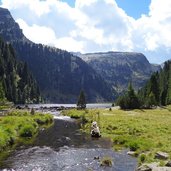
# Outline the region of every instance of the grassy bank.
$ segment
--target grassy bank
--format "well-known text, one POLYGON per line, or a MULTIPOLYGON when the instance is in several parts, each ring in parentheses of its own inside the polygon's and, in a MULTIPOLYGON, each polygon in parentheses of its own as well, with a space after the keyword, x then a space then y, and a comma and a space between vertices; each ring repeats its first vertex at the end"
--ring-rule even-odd
MULTIPOLYGON (((169 153, 171 157, 171 144, 170 146, 171 138, 171 106, 166 107, 168 108, 164 108, 149 110, 136 110, 126 111, 115 109, 111 111, 106 109, 91 110, 79 111, 76 110, 64 111, 64 114, 70 116, 74 118, 82 118, 88 122, 84 125, 83 130, 90 134, 90 126, 92 121, 96 120, 101 130, 102 136, 110 137, 112 139, 114 148, 119 149, 123 147, 129 148, 131 151, 135 151, 139 158, 140 163, 144 162, 148 162, 157 161, 154 156, 157 151, 161 151, 169 153)), ((162 163, 164 162, 160 161, 162 165, 162 163)))
POLYGON ((30 112, 26 111, 12 110, 14 111, 9 112, 6 116, 0 117, 0 152, 4 151, 5 149, 14 144, 21 138, 30 138, 34 136, 38 131, 40 127, 41 126, 49 124, 53 122, 53 118, 51 115, 47 114, 35 113, 33 116, 30 112))

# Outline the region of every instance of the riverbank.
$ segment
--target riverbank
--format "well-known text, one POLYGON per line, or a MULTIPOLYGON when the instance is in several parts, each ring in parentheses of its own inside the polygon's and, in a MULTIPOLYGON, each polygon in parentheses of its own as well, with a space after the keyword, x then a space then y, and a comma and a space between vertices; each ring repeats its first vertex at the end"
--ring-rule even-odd
POLYGON ((52 126, 45 130, 41 130, 31 143, 27 144, 22 144, 22 146, 17 146, 13 152, 9 156, 2 164, 0 167, 0 170, 11 170, 20 171, 18 170, 27 171, 39 170, 44 171, 70 171, 68 170, 77 171, 105 171, 113 170, 118 171, 132 171, 136 169, 137 163, 136 158, 126 155, 126 151, 118 152, 112 150, 111 146, 111 142, 109 138, 93 139, 88 134, 84 133, 79 130, 80 126, 79 122, 74 119, 54 119, 54 122, 52 126), (113 162, 111 167, 102 166, 101 162, 108 157, 113 162))
POLYGON ((32 138, 38 131, 41 127, 52 123, 53 121, 53 116, 49 114, 36 113, 24 110, 11 110, 4 116, 0 117, 0 152, 6 151, 5 150, 9 147, 11 147, 16 144, 19 139, 26 138, 32 138))
POLYGON ((137 110, 125 111, 114 108, 112 110, 106 109, 85 110, 85 111, 78 110, 74 110, 64 111, 63 114, 69 116, 73 118, 78 118, 82 120, 85 124, 82 126, 82 130, 88 133, 90 133, 91 122, 95 120, 97 121, 101 131, 102 137, 110 137, 112 140, 114 149, 118 150, 124 147, 128 148, 132 151, 134 155, 138 157, 139 163, 140 165, 144 163, 159 162, 159 165, 165 165, 167 161, 170 160, 171 154, 171 148, 170 143, 171 139, 170 134, 171 136, 171 129, 170 125, 171 121, 171 106, 167 106, 166 108, 161 108, 149 110, 137 110), (165 152, 169 155, 167 160, 162 160, 156 157, 156 153, 160 151, 165 152))

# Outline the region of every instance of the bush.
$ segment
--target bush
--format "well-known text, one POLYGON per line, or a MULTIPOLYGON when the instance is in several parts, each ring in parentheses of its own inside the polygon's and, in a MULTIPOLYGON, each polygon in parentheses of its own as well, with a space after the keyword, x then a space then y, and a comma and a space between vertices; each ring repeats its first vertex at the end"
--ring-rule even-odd
POLYGON ((36 131, 33 125, 29 124, 28 125, 24 125, 19 131, 19 135, 22 137, 32 137, 35 133, 36 131))
POLYGON ((139 158, 141 163, 144 163, 146 160, 146 155, 143 153, 142 153, 139 158))
POLYGON ((131 151, 135 151, 139 149, 140 147, 138 142, 136 141, 132 141, 131 143, 130 141, 128 145, 131 151))
POLYGON ((37 124, 41 125, 45 124, 49 124, 49 123, 53 122, 53 118, 52 115, 46 114, 38 114, 34 116, 34 120, 37 124))
POLYGON ((109 157, 105 157, 103 158, 102 158, 100 162, 100 166, 106 166, 111 167, 112 165, 112 159, 109 157))

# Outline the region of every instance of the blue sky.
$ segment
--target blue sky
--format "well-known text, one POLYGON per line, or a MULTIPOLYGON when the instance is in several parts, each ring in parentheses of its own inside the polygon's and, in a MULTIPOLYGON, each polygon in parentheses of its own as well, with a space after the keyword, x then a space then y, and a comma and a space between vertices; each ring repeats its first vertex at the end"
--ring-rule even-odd
POLYGON ((75 5, 75 0, 62 0, 60 1, 67 2, 70 6, 74 7, 75 5))
POLYGON ((117 3, 120 8, 124 9, 126 13, 130 16, 134 17, 135 19, 140 18, 142 14, 148 14, 149 10, 149 7, 151 0, 116 0, 117 3))
POLYGON ((92 52, 121 51, 125 52, 127 51, 140 52, 144 54, 151 63, 161 63, 171 58, 171 0, 59 0, 0 0, 2 3, 2 7, 8 8, 16 22, 18 23, 26 37, 36 43, 40 43, 71 51, 86 53, 92 52))

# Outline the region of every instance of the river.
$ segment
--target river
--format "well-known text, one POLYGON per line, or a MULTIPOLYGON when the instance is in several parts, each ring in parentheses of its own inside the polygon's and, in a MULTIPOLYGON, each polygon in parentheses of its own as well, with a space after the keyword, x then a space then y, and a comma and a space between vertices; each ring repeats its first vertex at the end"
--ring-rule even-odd
POLYGON ((134 171, 137 166, 137 162, 136 158, 131 157, 126 154, 127 151, 116 152, 112 150, 112 143, 109 138, 92 139, 89 135, 80 132, 79 127, 80 129, 79 123, 75 120, 62 116, 58 113, 53 113, 55 117, 54 125, 46 130, 41 130, 36 138, 32 144, 19 146, 10 155, 3 163, 3 165, 0 170, 7 171, 104 171, 134 171), (111 158, 113 163, 112 167, 104 167, 100 166, 100 161, 93 158, 98 157, 101 159, 106 156, 111 158))

